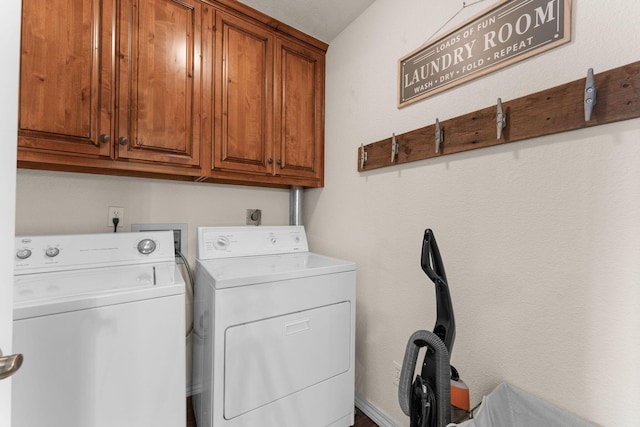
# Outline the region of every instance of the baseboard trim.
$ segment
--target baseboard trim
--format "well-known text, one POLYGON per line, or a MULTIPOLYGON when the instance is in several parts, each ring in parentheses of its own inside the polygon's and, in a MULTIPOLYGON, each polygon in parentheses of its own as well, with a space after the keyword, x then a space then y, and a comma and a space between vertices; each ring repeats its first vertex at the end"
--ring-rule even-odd
POLYGON ((359 409, 380 427, 401 427, 393 421, 390 417, 373 405, 365 399, 356 394, 355 397, 355 406, 359 409))

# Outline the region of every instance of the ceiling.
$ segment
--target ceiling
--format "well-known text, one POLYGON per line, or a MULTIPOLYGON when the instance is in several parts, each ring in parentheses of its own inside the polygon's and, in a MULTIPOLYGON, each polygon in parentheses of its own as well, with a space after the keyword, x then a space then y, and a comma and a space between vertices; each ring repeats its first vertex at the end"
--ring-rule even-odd
POLYGON ((376 0, 239 0, 242 2, 282 22, 322 41, 329 43, 345 28, 376 0))

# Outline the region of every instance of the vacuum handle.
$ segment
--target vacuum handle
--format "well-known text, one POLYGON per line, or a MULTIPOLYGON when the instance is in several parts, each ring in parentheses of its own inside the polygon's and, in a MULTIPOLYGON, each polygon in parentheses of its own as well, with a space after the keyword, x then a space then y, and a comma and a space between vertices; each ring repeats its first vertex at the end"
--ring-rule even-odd
POLYGON ((433 332, 441 338, 450 354, 451 354, 453 345, 455 338, 455 322, 452 303, 443 262, 441 256, 433 231, 430 229, 426 229, 424 234, 421 259, 421 265, 423 270, 435 285, 437 317, 433 332))
POLYGON ((440 253, 433 231, 430 229, 426 229, 424 235, 422 248, 421 263, 422 269, 433 282, 437 284, 443 283, 446 285, 447 280, 443 262, 440 253))

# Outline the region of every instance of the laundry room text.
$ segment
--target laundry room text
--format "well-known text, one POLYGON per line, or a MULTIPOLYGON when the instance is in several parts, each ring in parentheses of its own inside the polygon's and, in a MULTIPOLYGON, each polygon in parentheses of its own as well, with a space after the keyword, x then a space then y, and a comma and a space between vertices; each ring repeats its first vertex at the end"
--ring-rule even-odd
POLYGON ((504 2, 489 9, 476 18, 399 60, 399 95, 398 106, 400 107, 440 92, 449 88, 563 44, 570 41, 571 0, 514 0, 504 2))

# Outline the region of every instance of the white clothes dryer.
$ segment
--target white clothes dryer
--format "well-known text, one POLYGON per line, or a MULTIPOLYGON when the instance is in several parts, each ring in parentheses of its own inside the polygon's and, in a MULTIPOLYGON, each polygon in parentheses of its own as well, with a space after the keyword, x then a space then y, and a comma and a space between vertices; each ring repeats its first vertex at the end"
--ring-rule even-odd
POLYGON ((354 263, 309 252, 304 226, 284 226, 280 227, 199 227, 198 232, 198 254, 194 302, 194 410, 198 427, 346 427, 354 424, 354 391, 356 272, 354 263))
POLYGON ((12 407, 13 427, 89 427, 140 426, 168 427, 185 426, 185 282, 176 266, 172 231, 158 232, 15 237, 14 316, 14 350, 24 354, 23 367, 13 378, 12 407))

